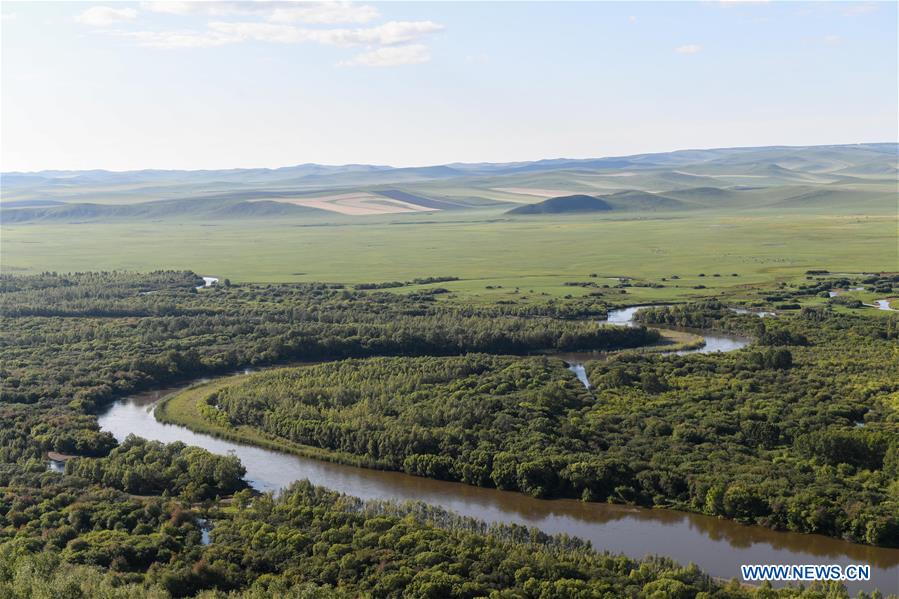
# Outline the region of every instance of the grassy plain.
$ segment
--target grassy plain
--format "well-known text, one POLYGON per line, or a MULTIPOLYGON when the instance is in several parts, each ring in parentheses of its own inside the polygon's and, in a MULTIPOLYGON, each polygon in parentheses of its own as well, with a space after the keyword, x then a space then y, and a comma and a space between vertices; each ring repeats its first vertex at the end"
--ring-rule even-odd
POLYGON ((632 298, 649 301, 685 298, 739 286, 801 276, 807 269, 828 268, 831 272, 890 271, 897 270, 897 216, 892 214, 825 216, 809 213, 768 212, 659 214, 510 217, 498 211, 410 215, 307 223, 277 220, 198 222, 40 223, 2 227, 3 272, 78 271, 112 269, 139 270, 181 268, 238 282, 336 281, 347 283, 393 281, 428 276, 457 276, 463 280, 438 284, 462 295, 503 296, 585 294, 590 288, 564 286, 565 282, 592 281, 598 284, 616 284, 610 277, 629 276, 656 283, 677 274, 681 279, 665 281, 663 289, 629 288, 632 298))

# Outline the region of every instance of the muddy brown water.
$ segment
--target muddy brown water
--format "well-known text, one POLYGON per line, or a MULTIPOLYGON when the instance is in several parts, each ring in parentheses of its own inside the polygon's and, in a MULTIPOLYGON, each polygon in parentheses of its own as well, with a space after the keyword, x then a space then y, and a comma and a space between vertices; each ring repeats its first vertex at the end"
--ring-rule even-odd
POLYGON ((331 463, 223 440, 176 425, 158 423, 153 412, 158 401, 181 387, 138 394, 113 403, 99 418, 100 427, 121 441, 130 434, 164 442, 181 441, 222 455, 236 455, 247 469, 246 481, 257 490, 278 492, 297 480, 306 479, 315 484, 364 499, 426 502, 457 513, 487 521, 533 526, 549 534, 563 533, 589 540, 595 549, 639 558, 653 554, 666 556, 683 564, 694 563, 714 577, 740 579, 740 564, 870 564, 871 581, 845 583, 851 592, 878 590, 888 593, 899 593, 899 550, 860 545, 819 535, 778 532, 756 526, 745 526, 731 521, 677 511, 564 500, 542 500, 513 492, 503 491, 331 463))

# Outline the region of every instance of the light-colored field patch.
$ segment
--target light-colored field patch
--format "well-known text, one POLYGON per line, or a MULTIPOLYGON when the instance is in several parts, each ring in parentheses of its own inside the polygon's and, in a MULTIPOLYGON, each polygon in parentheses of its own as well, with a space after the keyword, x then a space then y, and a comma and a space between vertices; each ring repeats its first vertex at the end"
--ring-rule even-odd
POLYGON ((346 215, 357 216, 415 212, 432 212, 438 209, 421 206, 411 203, 365 192, 337 194, 312 198, 277 198, 264 201, 273 201, 335 212, 346 215))
POLYGON ((493 190, 502 192, 548 198, 575 194, 580 193, 575 191, 557 190, 534 188, 505 187, 501 188, 492 188, 493 190))

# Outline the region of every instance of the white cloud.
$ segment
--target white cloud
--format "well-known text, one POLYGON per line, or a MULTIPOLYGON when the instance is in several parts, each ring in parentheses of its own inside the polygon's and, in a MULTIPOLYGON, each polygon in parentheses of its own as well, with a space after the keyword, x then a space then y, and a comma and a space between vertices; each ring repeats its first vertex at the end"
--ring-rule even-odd
MULTIPOLYGON (((378 12, 374 7, 342 1, 330 2, 164 2, 150 1, 141 3, 141 8, 146 11, 175 15, 199 14, 214 15, 248 15, 244 20, 213 20, 203 28, 175 30, 115 30, 108 33, 131 40, 139 46, 166 49, 191 48, 209 48, 248 42, 287 44, 313 43, 341 47, 365 46, 367 50, 339 64, 357 66, 387 66, 424 63, 431 59, 429 49, 419 41, 423 38, 443 30, 443 26, 432 21, 390 21, 376 26, 315 28, 300 26, 292 23, 308 23, 322 25, 332 25, 336 23, 362 23, 378 17, 378 12)), ((120 19, 126 17, 123 11, 130 11, 129 20, 136 16, 134 9, 106 9, 117 13, 120 19)), ((105 12, 108 23, 114 22, 105 12)))
POLYGON ((824 43, 831 45, 839 45, 842 41, 842 37, 834 34, 826 35, 823 39, 824 43))
POLYGON ((409 44, 411 45, 390 46, 378 48, 360 54, 347 61, 341 62, 340 66, 356 66, 379 67, 419 64, 428 62, 431 56, 428 48, 421 44, 409 44))
POLYGON ((399 21, 392 21, 376 27, 351 29, 310 30, 315 40, 321 43, 340 46, 348 46, 364 44, 389 45, 407 43, 428 35, 443 30, 442 26, 431 21, 419 21, 415 22, 399 21))
POLYGON ((202 35, 228 41, 223 43, 235 43, 245 41, 257 41, 275 43, 297 43, 312 42, 343 47, 349 47, 359 45, 391 45, 407 43, 444 29, 439 25, 430 21, 412 22, 389 22, 376 27, 349 29, 344 28, 324 29, 311 29, 282 24, 253 22, 230 22, 220 21, 209 23, 209 33, 202 35))
POLYGON ((204 32, 186 30, 188 31, 116 31, 116 35, 134 40, 138 46, 165 49, 188 48, 201 48, 221 46, 239 41, 222 34, 208 31, 204 32))
POLYGON ((377 18, 379 14, 376 8, 368 5, 361 5, 348 2, 338 2, 314 2, 284 3, 273 10, 268 19, 273 22, 298 22, 318 24, 357 23, 365 23, 377 18))
POLYGON ((276 1, 231 2, 227 1, 187 2, 150 1, 141 3, 142 8, 154 12, 184 15, 193 13, 217 16, 248 15, 257 15, 277 23, 293 23, 298 22, 315 24, 366 23, 378 17, 379 13, 375 7, 341 0, 333 1, 314 1, 298 2, 276 1))
POLYGON ((442 30, 442 26, 429 21, 417 22, 391 22, 375 27, 351 29, 340 28, 332 29, 312 29, 283 24, 256 22, 230 22, 221 21, 209 23, 207 31, 186 30, 182 31, 116 31, 117 35, 133 39, 141 46, 167 49, 213 47, 250 41, 285 44, 316 43, 341 47, 349 47, 361 45, 386 46, 409 43, 432 33, 442 30))
POLYGON ((698 53, 702 50, 702 46, 697 44, 686 44, 688 45, 683 45, 676 48, 675 51, 680 54, 694 54, 698 53))
POLYGON ((132 8, 115 8, 103 6, 95 6, 85 10, 74 18, 78 22, 87 25, 99 27, 103 27, 124 21, 129 21, 135 19, 137 15, 137 11, 132 8))
POLYGON ((632 15, 628 16, 628 21, 632 23, 634 23, 638 21, 638 19, 635 15, 632 15))
POLYGON ((147 1, 139 3, 142 9, 152 12, 177 15, 186 15, 191 13, 194 9, 196 2, 186 2, 169 0, 165 1, 147 1))
POLYGON ((311 41, 309 34, 310 30, 298 28, 294 26, 255 22, 209 22, 210 35, 230 40, 230 44, 245 41, 261 41, 275 43, 298 43, 311 41))

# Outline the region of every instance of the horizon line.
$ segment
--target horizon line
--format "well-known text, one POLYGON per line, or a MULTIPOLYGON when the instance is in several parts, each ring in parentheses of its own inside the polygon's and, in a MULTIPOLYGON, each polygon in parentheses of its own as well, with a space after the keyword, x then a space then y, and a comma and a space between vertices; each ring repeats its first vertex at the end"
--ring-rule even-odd
POLYGON ((791 148, 838 147, 888 145, 896 145, 899 151, 899 138, 895 141, 877 141, 823 144, 782 144, 746 146, 686 147, 672 150, 597 156, 590 156, 579 158, 569 157, 542 158, 527 160, 491 161, 480 161, 470 162, 458 161, 417 165, 405 165, 401 166, 361 162, 351 162, 339 164, 308 162, 286 164, 279 166, 247 166, 211 168, 174 168, 148 167, 118 170, 101 168, 79 169, 53 168, 45 168, 38 170, 24 170, 0 171, 0 175, 20 174, 25 175, 52 172, 78 173, 99 171, 111 173, 123 173, 156 171, 193 173, 204 172, 255 170, 267 170, 271 171, 306 166, 340 167, 363 166, 376 167, 393 170, 408 169, 420 169, 447 166, 500 165, 529 164, 557 161, 582 161, 618 159, 696 151, 746 150, 750 149, 779 148, 787 149, 791 148))

